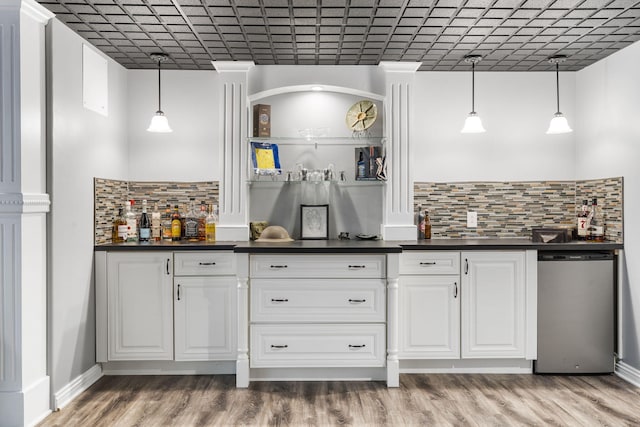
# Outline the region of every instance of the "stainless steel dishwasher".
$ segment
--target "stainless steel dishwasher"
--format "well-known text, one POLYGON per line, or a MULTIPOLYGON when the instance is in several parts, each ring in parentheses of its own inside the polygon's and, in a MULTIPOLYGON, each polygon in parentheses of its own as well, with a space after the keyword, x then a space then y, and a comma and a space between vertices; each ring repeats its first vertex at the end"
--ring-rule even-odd
POLYGON ((538 357, 534 364, 534 373, 557 373, 580 374, 611 373, 614 369, 614 287, 614 258, 611 252, 548 252, 540 251, 538 257, 538 357))

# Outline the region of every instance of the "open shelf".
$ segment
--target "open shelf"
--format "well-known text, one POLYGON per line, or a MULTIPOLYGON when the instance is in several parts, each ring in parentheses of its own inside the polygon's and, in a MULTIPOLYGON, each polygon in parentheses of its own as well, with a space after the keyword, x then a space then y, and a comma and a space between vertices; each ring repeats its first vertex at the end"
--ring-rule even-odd
POLYGON ((298 137, 251 137, 247 138, 248 141, 276 143, 283 145, 303 145, 307 144, 326 145, 337 145, 346 146, 350 145, 355 146, 369 146, 384 145, 386 138, 381 136, 365 137, 352 137, 348 136, 340 137, 335 137, 316 137, 312 138, 298 137))

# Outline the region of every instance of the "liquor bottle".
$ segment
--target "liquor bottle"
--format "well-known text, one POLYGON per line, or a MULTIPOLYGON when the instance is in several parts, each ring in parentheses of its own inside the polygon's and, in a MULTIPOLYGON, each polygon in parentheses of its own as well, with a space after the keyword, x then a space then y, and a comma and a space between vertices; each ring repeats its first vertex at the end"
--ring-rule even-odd
POLYGON ((593 197, 592 201, 591 216, 591 220, 589 224, 590 238, 591 240, 599 242, 604 242, 604 223, 600 214, 597 202, 597 198, 593 197))
POLYGON ((424 213, 424 239, 431 239, 431 224, 429 215, 427 210, 425 210, 424 213))
POLYGON ((207 210, 207 206, 203 201, 200 206, 200 211, 198 215, 198 241, 206 241, 206 226, 207 210))
POLYGON ((209 214, 206 219, 206 226, 205 224, 206 232, 206 242, 216 242, 216 225, 218 220, 217 213, 217 205, 210 205, 210 210, 209 214))
POLYGON ((118 214, 113 223, 112 238, 112 243, 121 243, 127 241, 127 224, 126 219, 123 212, 123 208, 118 208, 118 214))
POLYGON ((586 240, 588 235, 588 226, 589 228, 588 219, 589 215, 588 200, 583 200, 583 203, 579 212, 577 216, 577 235, 579 240, 586 240))
POLYGON ((174 211, 171 218, 172 241, 180 241, 182 234, 181 235, 182 229, 181 216, 179 210, 179 206, 176 204, 174 207, 174 211))
POLYGON ((161 215, 158 210, 158 206, 157 201, 154 205, 154 209, 151 215, 151 236, 154 241, 160 241, 162 233, 161 215))
POLYGON ((185 231, 184 236, 186 240, 193 241, 198 241, 198 214, 195 209, 195 203, 192 197, 189 207, 185 220, 185 231))
POLYGON ((425 218, 425 211, 420 210, 418 213, 418 239, 420 240, 425 239, 425 225, 426 227, 425 218))
POLYGON ((357 174, 356 179, 361 179, 365 178, 365 167, 364 156, 362 151, 360 151, 359 155, 359 159, 357 163, 357 174))
POLYGON ((127 242, 135 242, 138 240, 137 227, 137 218, 134 212, 132 207, 133 205, 133 201, 125 201, 125 215, 127 226, 127 242))
POLYGON ((172 217, 171 210, 169 205, 167 205, 162 222, 162 240, 167 241, 172 241, 172 217))
POLYGON ((150 241, 151 235, 151 220, 147 212, 147 201, 143 199, 142 206, 142 213, 140 217, 140 223, 139 240, 142 242, 146 242, 150 241))

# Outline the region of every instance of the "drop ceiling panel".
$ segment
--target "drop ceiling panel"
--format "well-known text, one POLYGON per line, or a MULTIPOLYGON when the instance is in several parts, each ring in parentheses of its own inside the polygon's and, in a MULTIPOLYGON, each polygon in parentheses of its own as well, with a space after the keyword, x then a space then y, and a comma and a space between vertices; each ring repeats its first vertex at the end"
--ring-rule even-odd
POLYGON ((568 71, 581 69, 640 39, 640 0, 37 0, 71 28, 127 68, 156 68, 149 55, 162 50, 171 57, 162 67, 182 69, 212 69, 211 60, 252 60, 257 64, 376 64, 383 60, 424 62, 420 70, 468 70, 463 58, 468 54, 482 54, 485 58, 477 67, 482 70, 512 71, 553 70, 546 57, 556 54, 566 54, 570 58, 561 66, 568 71))

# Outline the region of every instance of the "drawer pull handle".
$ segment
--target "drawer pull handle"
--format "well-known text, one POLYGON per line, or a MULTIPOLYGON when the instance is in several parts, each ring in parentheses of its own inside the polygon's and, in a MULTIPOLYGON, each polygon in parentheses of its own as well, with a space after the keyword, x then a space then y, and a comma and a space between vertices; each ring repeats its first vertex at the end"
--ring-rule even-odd
POLYGON ((366 299, 349 299, 348 301, 351 303, 362 303, 366 302, 366 299))
POLYGON ((348 268, 351 269, 364 269, 367 267, 364 265, 349 265, 348 268))
POLYGON ((179 301, 181 300, 180 295, 180 289, 181 285, 179 283, 177 286, 177 300, 179 301))
POLYGON ((199 265, 202 266, 213 266, 217 264, 214 262, 199 262, 199 265))
POLYGON ((359 345, 355 345, 349 344, 349 348, 363 348, 367 345, 363 344, 359 345))
POLYGON ((434 261, 430 262, 420 262, 419 265, 424 266, 432 266, 438 264, 434 261))
POLYGON ((288 345, 271 345, 271 348, 280 349, 288 348, 288 345))
POLYGON ((457 298, 458 294, 458 287, 457 282, 454 282, 454 298, 457 298))
POLYGON ((273 298, 272 297, 271 302, 281 303, 279 302, 287 302, 290 300, 286 299, 278 299, 273 298))
POLYGON ((283 269, 289 267, 286 265, 270 265, 270 268, 273 269, 283 269))
POLYGON ((167 257, 166 264, 166 274, 169 275, 170 275, 169 267, 170 261, 169 257, 168 259, 167 257))

